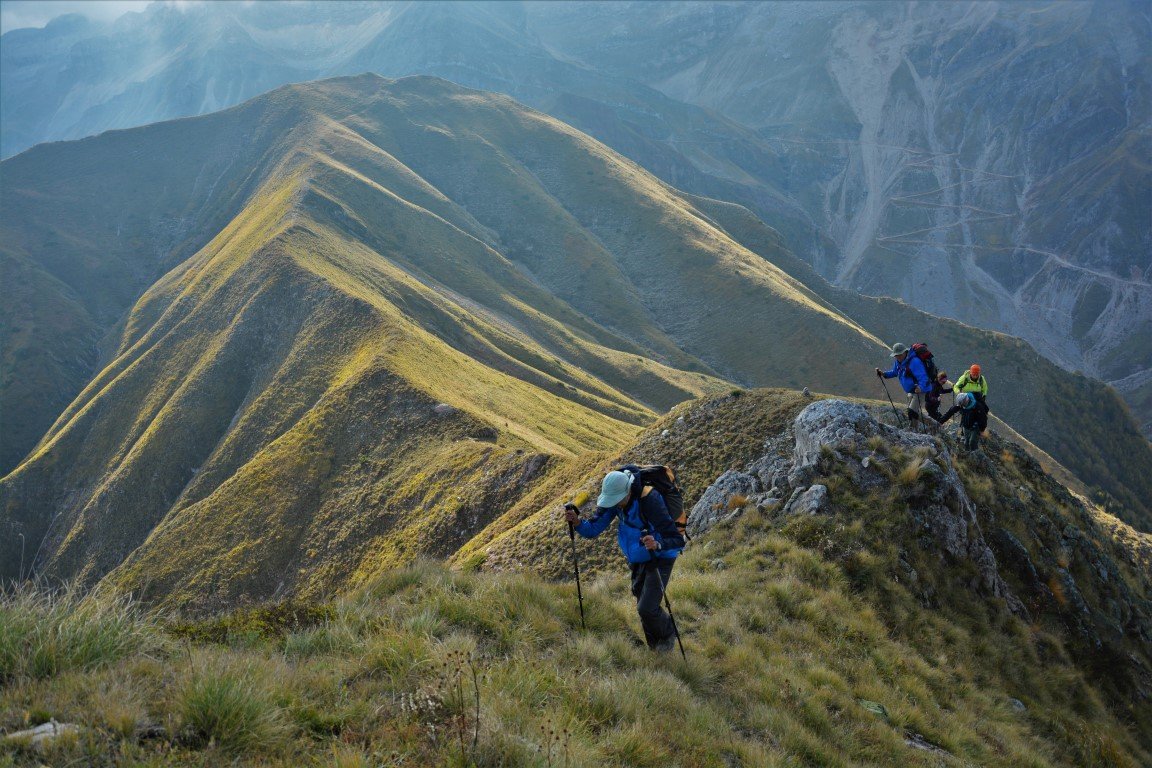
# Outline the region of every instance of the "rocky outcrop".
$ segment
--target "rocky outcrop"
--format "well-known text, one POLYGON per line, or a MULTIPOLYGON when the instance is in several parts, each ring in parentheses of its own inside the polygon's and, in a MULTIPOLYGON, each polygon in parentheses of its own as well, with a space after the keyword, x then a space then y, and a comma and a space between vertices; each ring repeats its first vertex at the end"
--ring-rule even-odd
POLYGON ((858 490, 865 492, 892 483, 892 474, 885 453, 919 457, 913 480, 902 493, 907 515, 922 547, 940 550, 940 555, 969 562, 976 573, 971 586, 983 593, 1004 599, 1011 611, 1025 615, 1026 609, 999 574, 995 554, 985 539, 977 515, 977 509, 955 469, 952 456, 944 442, 935 436, 911 433, 883 423, 863 405, 842 400, 818 400, 802 410, 788 432, 767 442, 764 454, 742 470, 725 472, 706 490, 692 511, 690 532, 696 535, 753 507, 775 509, 783 498, 789 499, 780 508, 784 515, 838 514, 837 500, 826 484, 813 482, 819 477, 846 476, 858 490), (781 455, 780 440, 793 441, 791 456, 781 455), (875 449, 883 444, 884 454, 875 449))

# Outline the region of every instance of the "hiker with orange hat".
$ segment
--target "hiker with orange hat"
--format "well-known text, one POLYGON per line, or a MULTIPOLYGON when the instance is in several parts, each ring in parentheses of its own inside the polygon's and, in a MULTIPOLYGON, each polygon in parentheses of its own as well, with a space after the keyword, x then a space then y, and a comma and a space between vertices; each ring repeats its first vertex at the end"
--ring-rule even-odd
POLYGON ((939 420, 941 424, 947 421, 957 412, 962 412, 963 445, 970 451, 978 450, 980 436, 986 433, 987 429, 989 408, 986 402, 988 383, 982 372, 980 365, 973 364, 958 379, 952 389, 954 396, 954 405, 939 420))
POLYGON ((976 396, 978 400, 982 402, 986 399, 988 392, 988 381, 982 374, 981 366, 973 363, 968 370, 963 373, 955 383, 952 389, 955 396, 963 392, 969 392, 976 396))

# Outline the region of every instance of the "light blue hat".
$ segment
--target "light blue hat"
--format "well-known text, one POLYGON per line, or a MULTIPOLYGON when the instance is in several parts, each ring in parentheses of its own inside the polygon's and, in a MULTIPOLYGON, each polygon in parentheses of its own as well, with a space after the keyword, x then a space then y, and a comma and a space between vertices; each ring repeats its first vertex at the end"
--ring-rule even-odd
POLYGON ((626 471, 612 471, 607 474, 602 483, 601 492, 597 500, 597 506, 603 508, 615 506, 628 494, 632 483, 632 474, 626 471))
POLYGON ((970 409, 975 406, 975 397, 970 393, 964 392, 957 395, 956 400, 956 405, 965 410, 970 409))

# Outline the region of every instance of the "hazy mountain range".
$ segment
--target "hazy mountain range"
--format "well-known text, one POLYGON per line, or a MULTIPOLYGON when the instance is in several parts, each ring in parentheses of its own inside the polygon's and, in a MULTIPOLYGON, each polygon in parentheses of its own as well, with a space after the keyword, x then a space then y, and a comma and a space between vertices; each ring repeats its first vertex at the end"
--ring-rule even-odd
POLYGON ((4 156, 40 141, 68 138, 226 107, 283 83, 342 73, 436 74, 470 86, 507 93, 589 133, 680 189, 744 205, 780 232, 791 249, 837 285, 903 299, 927 311, 1021 336, 1057 363, 1116 384, 1148 431, 1152 424, 1152 219, 1147 160, 1150 154, 1149 10, 1140 3, 812 3, 530 4, 212 3, 156 6, 102 25, 74 15, 4 35, 0 49, 0 113, 4 156))
POLYGON ((1110 389, 1091 379, 1062 372, 1017 339, 929 316, 896 301, 872 299, 828 285, 745 208, 679 192, 588 136, 506 98, 427 77, 392 80, 369 75, 285 87, 226 111, 32 149, 2 163, 5 222, 0 246, 3 310, 5 449, 17 467, 0 481, 5 576, 27 564, 39 573, 94 582, 110 573, 158 593, 223 601, 285 589, 330 589, 427 554, 449 555, 532 491, 546 472, 620 443, 678 401, 741 384, 805 387, 875 397, 881 393, 871 368, 888 357, 883 341, 915 327, 931 337, 942 360, 964 359, 975 350, 997 376, 1001 395, 994 412, 1085 480, 1120 500, 1115 512, 1145 530, 1151 525, 1152 451, 1110 389))

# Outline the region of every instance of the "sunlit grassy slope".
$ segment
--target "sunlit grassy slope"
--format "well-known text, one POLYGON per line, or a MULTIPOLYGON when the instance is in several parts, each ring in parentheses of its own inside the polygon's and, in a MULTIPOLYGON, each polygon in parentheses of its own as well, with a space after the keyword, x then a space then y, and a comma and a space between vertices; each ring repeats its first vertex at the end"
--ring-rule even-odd
MULTIPOLYGON (((28 591, 0 601, 0 729, 53 719, 85 726, 85 732, 44 752, 9 746, 9 763, 140 762, 144 764, 588 766, 1141 766, 1149 760, 1148 651, 1151 540, 1114 519, 1081 506, 1021 450, 996 438, 984 463, 957 459, 961 480, 981 511, 979 522, 1012 589, 1029 607, 1027 621, 973 588, 970 565, 942 557, 911 524, 907 504, 924 490, 914 471, 922 457, 888 452, 894 482, 863 495, 835 460, 822 463, 818 480, 832 488, 835 507, 829 515, 788 517, 757 508, 697 538, 677 564, 670 590, 688 656, 653 654, 640 646, 633 603, 619 557, 603 560, 584 542, 587 631, 581 631, 573 584, 542 581, 538 569, 562 571, 569 546, 554 503, 593 477, 599 466, 560 462, 531 546, 516 545, 526 573, 491 573, 472 555, 463 571, 425 562, 376 575, 331 601, 297 600, 196 620, 147 613, 106 597, 49 599, 28 591), (1028 553, 1041 578, 1067 572, 1084 607, 1042 594, 1005 553, 1006 532, 1028 553), (1125 636, 1107 630, 1114 614, 1128 610, 1125 636)), ((662 429, 673 429, 692 500, 717 470, 743 464, 812 400, 778 389, 715 396, 680 408, 625 449, 631 457, 660 460, 671 450, 662 429)))
MULTIPOLYGON (((208 608, 287 594, 324 595, 425 555, 450 556, 487 528, 491 534, 539 497, 541 484, 618 446, 678 401, 731 388, 732 381, 875 395, 871 366, 885 359, 880 339, 852 315, 781 268, 789 255, 777 241, 750 251, 701 200, 681 194, 569 126, 503 98, 423 77, 392 81, 369 75, 284 88, 223 113, 34 149, 4 163, 4 196, 22 216, 4 219, 4 258, 33 265, 43 282, 72 275, 44 304, 75 302, 77 326, 105 333, 97 371, 67 361, 59 327, 41 327, 44 310, 21 319, 19 343, 62 359, 61 386, 87 382, 62 411, 16 388, 3 395, 27 407, 31 423, 50 411, 55 419, 23 463, 0 481, 0 572, 109 582, 173 604, 208 608)), ((1026 436, 1079 429, 1083 419, 1072 407, 1015 410, 1010 421, 1026 436)), ((995 380, 1046 402, 1063 391, 1013 365, 995 380)), ((958 348, 966 338, 999 354, 1032 355, 1010 339, 950 326, 958 348)), ((1152 461, 1124 442, 1114 466, 1152 467, 1152 461)), ((4 381, 24 381, 29 370, 18 353, 4 381)), ((1115 440, 1091 446, 1110 462, 1115 440)))

